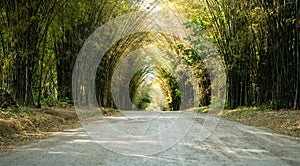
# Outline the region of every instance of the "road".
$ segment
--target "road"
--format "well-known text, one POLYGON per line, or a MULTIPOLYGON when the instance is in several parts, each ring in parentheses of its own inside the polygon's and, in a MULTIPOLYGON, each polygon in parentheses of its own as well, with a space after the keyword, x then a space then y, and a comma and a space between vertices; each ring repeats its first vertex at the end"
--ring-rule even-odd
POLYGON ((300 165, 300 140, 268 131, 207 115, 195 115, 194 113, 172 112, 159 112, 151 113, 127 112, 121 116, 105 118, 84 124, 84 128, 78 128, 58 133, 54 136, 9 150, 2 150, 0 154, 0 166, 19 165, 39 165, 43 166, 74 165, 118 165, 122 166, 127 165, 196 165, 270 165, 275 166, 296 165, 300 165), (192 118, 194 123, 189 123, 192 118))

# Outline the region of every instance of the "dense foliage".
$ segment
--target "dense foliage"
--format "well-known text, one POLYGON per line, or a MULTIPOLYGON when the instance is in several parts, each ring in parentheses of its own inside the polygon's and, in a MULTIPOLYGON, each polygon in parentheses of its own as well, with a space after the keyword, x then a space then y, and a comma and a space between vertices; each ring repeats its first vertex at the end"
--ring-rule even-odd
MULTIPOLYGON (((207 38, 211 39, 215 42, 226 67, 228 92, 227 97, 227 106, 230 108, 235 108, 239 106, 266 106, 274 109, 289 108, 300 109, 299 83, 300 77, 299 37, 300 21, 300 5, 298 0, 275 1, 256 0, 252 1, 232 0, 205 0, 188 4, 179 0, 176 3, 180 6, 187 6, 182 9, 178 8, 181 11, 187 8, 191 9, 189 15, 190 19, 189 23, 194 23, 196 27, 206 31, 207 38)), ((194 60, 192 55, 189 60, 194 60)), ((193 63, 188 65, 194 66, 193 63)))
POLYGON ((28 1, 20 0, 0 0, 0 39, 1 43, 0 56, 0 88, 13 94, 13 95, 20 105, 37 105, 41 108, 41 100, 45 99, 54 98, 71 99, 71 82, 73 67, 78 53, 87 37, 99 26, 106 22, 111 18, 130 11, 133 2, 121 0, 90 0, 86 1, 76 0, 55 0, 51 1, 39 0, 28 1))
MULTIPOLYGON (((196 2, 191 0, 172 0, 171 3, 176 4, 176 11, 189 18, 189 23, 194 24, 195 28, 204 31, 207 39, 215 43, 225 65, 227 76, 227 108, 235 108, 239 106, 265 106, 276 109, 287 108, 300 109, 300 59, 299 55, 300 5, 300 0, 287 0, 283 1, 259 0, 246 1, 242 0, 200 0, 196 2)), ((16 100, 19 105, 36 106, 41 107, 41 103, 46 103, 54 99, 72 100, 71 86, 73 67, 78 53, 84 42, 94 30, 112 18, 134 10, 139 1, 123 0, 54 0, 50 1, 42 0, 0 0, 0 90, 9 94, 16 100)), ((118 42, 108 53, 99 66, 97 81, 98 101, 102 106, 109 107, 115 106, 112 100, 109 80, 120 57, 132 50, 142 47, 140 40, 147 38, 148 33, 139 33, 118 42), (103 72, 106 67, 112 68, 110 72, 103 72)), ((209 105, 210 83, 205 66, 198 55, 189 47, 179 45, 176 52, 185 59, 185 64, 194 67, 193 69, 198 75, 201 99, 200 105, 209 105)), ((177 110, 180 104, 180 93, 173 77, 166 71, 157 70, 156 72, 164 82, 161 86, 169 100, 175 101, 168 106, 172 110, 177 110)), ((138 94, 137 90, 143 78, 141 70, 140 75, 133 81, 130 88, 138 94)), ((171 37, 161 37, 164 43, 174 48, 175 39, 171 37)))

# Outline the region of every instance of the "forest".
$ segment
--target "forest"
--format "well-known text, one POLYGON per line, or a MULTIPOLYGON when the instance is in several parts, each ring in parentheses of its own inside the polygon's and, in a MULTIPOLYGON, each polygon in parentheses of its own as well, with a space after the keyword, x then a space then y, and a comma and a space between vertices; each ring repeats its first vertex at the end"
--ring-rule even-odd
MULTIPOLYGON (((173 10, 187 18, 186 25, 191 25, 194 31, 200 30, 204 32, 204 37, 215 45, 225 67, 227 92, 225 107, 231 109, 239 107, 264 107, 272 109, 300 109, 300 59, 299 55, 300 19, 300 0, 254 0, 250 1, 240 0, 167 0, 165 1, 153 1, 147 10, 151 10, 157 5, 172 4, 173 10)), ((80 51, 88 37, 99 27, 114 18, 129 13, 143 10, 143 1, 121 0, 26 0, 0 0, 0 105, 3 110, 12 105, 36 107, 50 106, 59 101, 66 101, 72 104, 80 101, 73 101, 72 88, 72 76, 75 62, 80 51)), ((191 67, 198 74, 200 102, 198 107, 210 105, 210 82, 200 54, 193 51, 193 46, 188 46, 177 43, 178 39, 158 34, 159 38, 145 33, 135 34, 119 41, 107 52, 105 57, 98 67, 96 80, 97 101, 103 107, 115 108, 116 106, 112 98, 110 86, 113 73, 117 63, 131 51, 142 47, 142 39, 147 38, 148 42, 157 43, 171 47, 177 55, 185 60, 184 64, 191 67)), ((155 82, 162 90, 167 110, 179 110, 181 92, 178 91, 178 84, 171 72, 156 68, 146 67, 135 74, 130 83, 129 91, 131 99, 139 108, 144 109, 151 103, 149 96, 149 89, 140 88, 142 84, 145 88, 145 76, 154 71, 158 76, 155 82)))

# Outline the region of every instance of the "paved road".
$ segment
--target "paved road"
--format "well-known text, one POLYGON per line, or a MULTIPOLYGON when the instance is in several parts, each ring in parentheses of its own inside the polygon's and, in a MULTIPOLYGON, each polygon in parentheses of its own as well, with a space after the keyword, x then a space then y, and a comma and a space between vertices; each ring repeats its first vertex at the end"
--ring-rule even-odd
POLYGON ((300 165, 300 140, 294 138, 276 134, 272 132, 209 116, 178 112, 168 113, 157 112, 146 114, 148 113, 127 112, 123 116, 106 118, 89 123, 84 125, 85 129, 81 128, 70 130, 30 144, 6 151, 1 151, 0 156, 0 166, 17 165, 39 165, 43 166, 74 165, 173 165, 270 165, 274 166, 295 165, 300 165), (191 127, 190 118, 194 122, 191 127))

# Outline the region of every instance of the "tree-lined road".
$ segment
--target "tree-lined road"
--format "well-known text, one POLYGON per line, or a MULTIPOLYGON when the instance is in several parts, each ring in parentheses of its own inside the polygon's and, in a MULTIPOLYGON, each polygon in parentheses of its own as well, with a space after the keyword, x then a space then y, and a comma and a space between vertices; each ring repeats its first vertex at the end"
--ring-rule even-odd
MULTIPOLYGON (((109 150, 98 144, 101 136, 93 140, 83 128, 79 128, 59 133, 58 134, 36 142, 10 150, 2 150, 0 156, 0 165, 6 166, 11 165, 41 165, 45 166, 50 165, 130 165, 232 165, 270 165, 274 166, 295 165, 300 165, 300 140, 292 137, 276 134, 272 132, 241 124, 208 116, 211 122, 216 121, 218 124, 209 137, 202 141, 199 132, 203 123, 207 117, 204 115, 197 115, 193 126, 181 141, 175 145, 168 149, 152 155, 143 155, 139 152, 134 155, 127 156, 109 150)), ((168 112, 160 114, 153 119, 149 119, 150 115, 146 113, 142 114, 136 112, 131 112, 122 117, 111 117, 105 120, 100 120, 86 125, 86 127, 95 128, 101 128, 102 122, 108 120, 112 126, 133 135, 140 135, 170 124, 174 131, 181 131, 174 129, 182 125, 179 123, 168 123, 176 121, 180 113, 168 112), (156 121, 155 124, 145 127, 145 133, 142 133, 143 128, 142 124, 149 124, 148 121, 156 121), (141 127, 138 130, 137 123, 141 127), (127 127, 118 128, 125 125, 127 127)), ((105 140, 107 135, 103 134, 103 139, 102 145, 108 146, 117 143, 125 145, 130 148, 136 146, 134 141, 127 141, 105 140)), ((184 113, 186 116, 195 115, 191 113, 184 113)))

